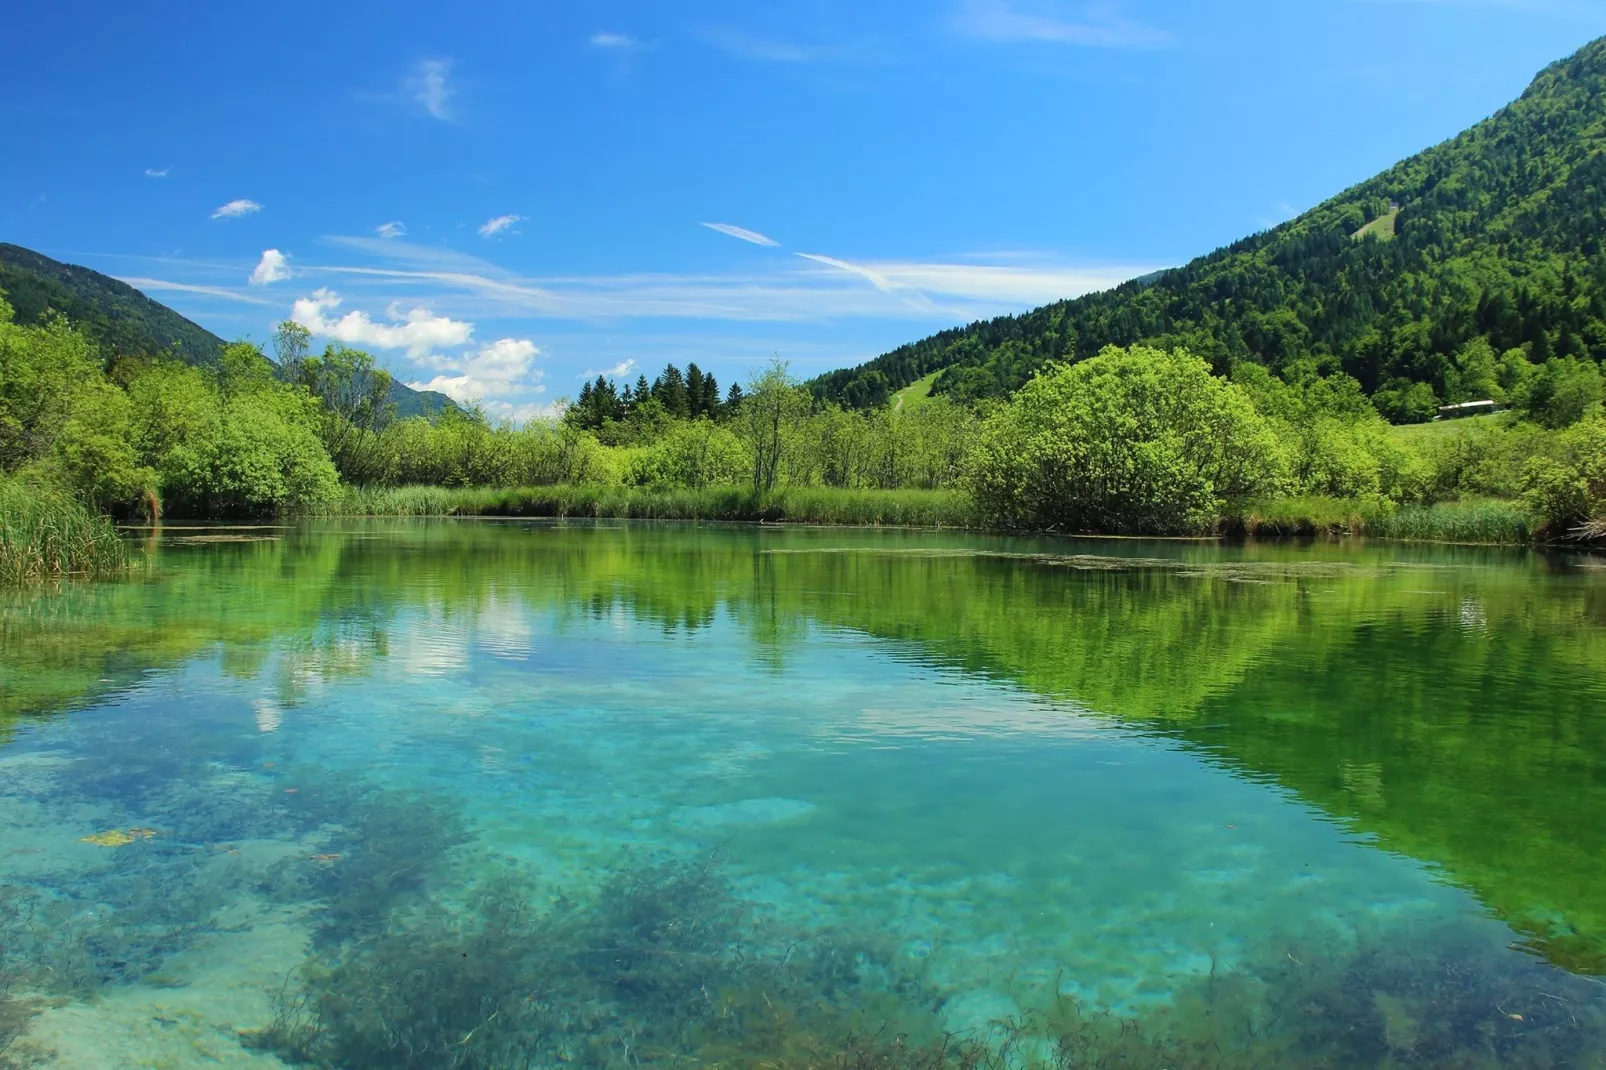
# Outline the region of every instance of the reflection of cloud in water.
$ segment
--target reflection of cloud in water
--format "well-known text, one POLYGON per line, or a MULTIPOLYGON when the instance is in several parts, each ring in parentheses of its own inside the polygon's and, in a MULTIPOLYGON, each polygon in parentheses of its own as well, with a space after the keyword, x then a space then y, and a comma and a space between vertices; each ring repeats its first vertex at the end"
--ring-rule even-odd
POLYGON ((405 672, 412 675, 439 676, 449 675, 464 668, 468 663, 470 641, 465 629, 460 625, 431 614, 418 616, 404 622, 404 630, 390 645, 389 656, 405 672))
POLYGON ((1001 697, 997 704, 959 701, 940 705, 925 703, 894 706, 882 704, 861 709, 855 721, 834 725, 834 731, 853 736, 868 732, 876 736, 927 738, 973 738, 978 736, 1041 735, 1059 739, 1108 738, 1112 726, 1093 711, 1064 702, 1052 704, 1022 699, 1014 701, 1001 697))
POLYGON ((527 609, 521 602, 494 598, 477 614, 475 630, 479 645, 494 656, 511 660, 526 660, 533 654, 532 638, 533 632, 527 609))
POLYGON ((266 734, 276 732, 283 724, 283 712, 271 699, 259 698, 252 701, 252 705, 255 712, 255 721, 259 732, 266 734))

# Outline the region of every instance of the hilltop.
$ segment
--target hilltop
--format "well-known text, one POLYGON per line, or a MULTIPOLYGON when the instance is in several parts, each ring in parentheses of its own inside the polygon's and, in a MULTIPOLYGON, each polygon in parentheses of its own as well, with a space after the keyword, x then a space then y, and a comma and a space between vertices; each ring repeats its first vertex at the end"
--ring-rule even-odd
MULTIPOLYGON (((14 308, 18 324, 36 324, 54 311, 63 315, 95 341, 108 356, 169 354, 191 365, 214 364, 226 344, 223 339, 124 282, 85 267, 63 263, 18 245, 0 243, 0 289, 14 308)), ((455 404, 442 393, 417 391, 393 380, 390 398, 399 416, 428 415, 455 404)))
POLYGON ((1081 361, 1109 345, 1187 346, 1225 373, 1235 362, 1252 361, 1284 374, 1341 370, 1357 378, 1386 415, 1416 419, 1437 400, 1457 400, 1458 354, 1474 339, 1486 339, 1498 355, 1520 347, 1534 364, 1561 355, 1601 361, 1606 353, 1606 38, 1541 72, 1520 99, 1457 137, 1417 155, 1281 226, 1259 233, 1185 265, 1111 290, 945 331, 895 350, 858 367, 829 373, 809 384, 817 396, 857 407, 881 405, 896 391, 940 370, 932 390, 962 398, 1007 395, 1049 361, 1081 361))

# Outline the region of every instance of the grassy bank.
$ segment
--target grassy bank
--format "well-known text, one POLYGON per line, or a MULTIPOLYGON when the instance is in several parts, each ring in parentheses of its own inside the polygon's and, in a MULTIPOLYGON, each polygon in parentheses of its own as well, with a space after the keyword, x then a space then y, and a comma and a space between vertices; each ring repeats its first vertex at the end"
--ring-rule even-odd
POLYGON ((1399 540, 1475 544, 1521 545, 1533 541, 1532 515, 1519 501, 1475 500, 1419 505, 1396 506, 1387 502, 1297 496, 1263 503, 1224 520, 1223 525, 1228 534, 1268 536, 1305 535, 1358 535, 1399 540))
POLYGON ((127 551, 110 521, 63 492, 13 480, 0 480, 0 583, 19 583, 66 576, 102 577, 117 573, 127 568, 127 551))
MULTIPOLYGON (((830 488, 791 488, 763 495, 742 488, 654 489, 607 486, 562 486, 523 488, 458 488, 416 486, 396 488, 348 489, 340 499, 321 510, 319 515, 393 517, 462 516, 687 520, 945 528, 984 528, 967 496, 957 491, 849 490, 830 488)), ((1261 536, 1362 535, 1379 538, 1455 543, 1520 545, 1532 541, 1531 514, 1518 502, 1482 500, 1399 507, 1387 502, 1301 497, 1272 500, 1221 520, 1224 534, 1261 536)))
POLYGON ((974 511, 966 496, 954 491, 892 490, 882 491, 823 488, 790 488, 765 495, 734 487, 665 490, 608 486, 561 486, 522 488, 454 488, 421 486, 396 488, 352 489, 319 513, 330 516, 446 516, 571 517, 665 520, 694 520, 946 528, 975 526, 974 511))

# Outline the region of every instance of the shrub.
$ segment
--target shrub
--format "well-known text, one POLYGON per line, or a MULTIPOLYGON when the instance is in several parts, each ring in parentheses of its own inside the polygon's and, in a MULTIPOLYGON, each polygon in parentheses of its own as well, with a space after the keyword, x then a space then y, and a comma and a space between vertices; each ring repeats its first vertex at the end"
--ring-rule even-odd
POLYGON ((1530 461, 1525 474, 1525 500, 1539 521, 1541 535, 1562 537, 1606 514, 1606 416, 1598 412, 1590 418, 1577 424, 1558 436, 1553 452, 1530 461))
POLYGON ((1276 436, 1240 387, 1212 375, 1207 363, 1184 352, 1135 347, 1130 350, 1111 349, 1076 366, 1054 366, 1021 389, 1014 398, 985 421, 967 461, 967 481, 984 519, 1005 527, 1161 534, 1196 530, 1212 525, 1224 504, 1276 491, 1285 467, 1276 436))

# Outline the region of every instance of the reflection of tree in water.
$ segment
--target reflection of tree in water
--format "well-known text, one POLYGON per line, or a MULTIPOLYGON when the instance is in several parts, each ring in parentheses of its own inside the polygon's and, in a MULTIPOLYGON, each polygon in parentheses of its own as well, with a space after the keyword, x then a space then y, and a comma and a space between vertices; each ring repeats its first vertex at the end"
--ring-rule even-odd
POLYGON ((1394 550, 1410 567, 1371 564, 1381 556, 1271 548, 1241 556, 1213 547, 1107 545, 1108 556, 1003 553, 1018 544, 962 537, 670 526, 343 523, 336 533, 288 532, 278 541, 173 549, 148 580, 9 594, 0 635, 0 722, 78 704, 163 668, 218 649, 227 671, 273 679, 276 722, 318 682, 392 669, 403 612, 426 611, 472 640, 498 615, 548 613, 561 629, 627 617, 695 636, 726 615, 753 640, 748 656, 777 667, 817 624, 895 640, 931 663, 997 679, 1165 733, 1230 768, 1274 780, 1392 848, 1441 865, 1555 961, 1586 972, 1606 969, 1606 769, 1606 727, 1599 692, 1570 686, 1606 665, 1606 590, 1529 557, 1394 550))

